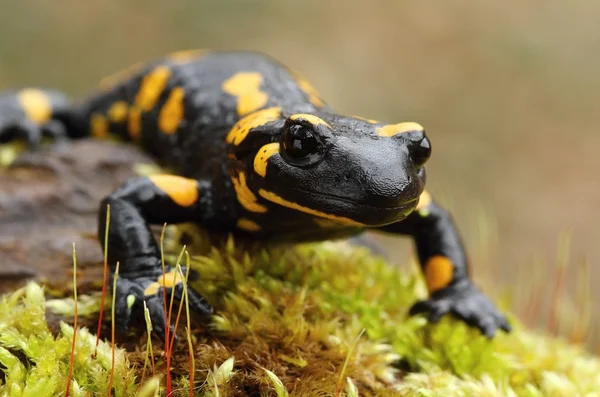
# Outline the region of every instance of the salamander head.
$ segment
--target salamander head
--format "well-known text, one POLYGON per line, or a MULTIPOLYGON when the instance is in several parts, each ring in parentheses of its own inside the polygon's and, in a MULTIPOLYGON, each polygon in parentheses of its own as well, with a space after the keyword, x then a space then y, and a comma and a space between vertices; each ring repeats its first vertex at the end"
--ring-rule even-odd
POLYGON ((388 125, 355 117, 347 117, 323 112, 283 114, 279 108, 270 108, 247 117, 254 117, 254 123, 246 123, 247 134, 242 138, 239 131, 243 126, 234 127, 228 138, 231 157, 244 166, 250 190, 257 195, 269 201, 301 211, 351 224, 378 226, 402 220, 415 209, 425 184, 425 164, 431 154, 431 145, 420 124, 410 122, 388 125))

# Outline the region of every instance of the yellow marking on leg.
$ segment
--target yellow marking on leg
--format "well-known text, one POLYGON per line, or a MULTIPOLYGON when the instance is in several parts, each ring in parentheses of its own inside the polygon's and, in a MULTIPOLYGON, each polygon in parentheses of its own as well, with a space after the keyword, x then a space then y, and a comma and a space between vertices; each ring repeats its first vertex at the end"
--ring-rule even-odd
POLYGON ((196 49, 194 50, 185 50, 173 52, 168 55, 169 60, 175 63, 181 64, 196 60, 197 59, 206 54, 207 50, 196 49))
POLYGON ((261 230, 261 227, 255 222, 249 219, 245 218, 239 218, 237 222, 237 227, 243 230, 251 232, 256 232, 261 230))
POLYGON ((134 74, 142 69, 143 65, 142 63, 137 63, 123 70, 117 72, 111 75, 107 76, 100 80, 99 86, 101 90, 107 91, 113 88, 117 85, 131 78, 134 74))
POLYGON ((167 100, 159 113, 158 124, 160 131, 168 135, 176 133, 184 117, 184 106, 183 101, 185 93, 183 88, 177 87, 171 91, 167 100))
POLYGON ((247 185, 245 173, 244 172, 240 172, 237 177, 231 177, 233 183, 237 198, 240 203, 243 207, 249 211, 258 213, 262 213, 267 212, 267 207, 262 205, 257 202, 257 198, 247 185))
POLYGON ((157 281, 158 284, 166 288, 172 288, 178 284, 182 283, 183 279, 182 274, 178 273, 177 269, 173 267, 173 269, 163 275, 158 276, 157 281))
POLYGON ((128 116, 129 106, 128 102, 122 101, 117 101, 112 104, 108 110, 107 114, 110 121, 114 123, 122 123, 126 121, 128 116))
POLYGON ((237 113, 241 116, 248 114, 257 110, 266 105, 268 101, 268 94, 260 90, 260 86, 263 81, 263 76, 257 72, 238 72, 228 79, 222 84, 223 91, 237 98, 237 113))
POLYGON ((325 213, 314 209, 303 206, 297 203, 292 202, 285 199, 272 192, 267 191, 263 189, 260 189, 258 194, 267 200, 285 207, 289 208, 323 218, 335 221, 342 224, 350 226, 365 226, 364 224, 360 223, 349 218, 325 213))
POLYGON ((142 118, 141 110, 137 106, 133 105, 130 109, 128 117, 128 131, 131 138, 135 141, 139 140, 141 138, 142 122, 141 118, 142 118))
POLYGON ((430 194, 426 191, 423 191, 419 197, 419 201, 416 207, 416 210, 419 211, 426 209, 432 202, 432 198, 430 194))
POLYGON ((400 134, 412 131, 423 131, 424 129, 420 124, 413 122, 403 122, 397 124, 387 125, 380 127, 376 128, 377 135, 385 137, 391 137, 400 134))
POLYGON ((281 108, 277 107, 273 107, 258 111, 239 120, 231 129, 226 138, 226 142, 237 146, 245 139, 252 129, 261 126, 278 119, 281 117, 281 108))
POLYGON ((109 130, 108 125, 108 121, 104 115, 97 113, 93 113, 90 118, 90 131, 92 136, 98 138, 107 138, 109 130))
POLYGON ((138 92, 135 101, 139 108, 144 112, 150 111, 156 104, 160 96, 166 87, 168 80, 171 75, 171 70, 166 66, 162 65, 155 68, 143 78, 138 92))
POLYGON ((428 259, 424 267, 425 278, 427 287, 430 294, 442 289, 448 286, 452 282, 454 270, 454 267, 450 259, 442 255, 434 255, 428 259))
POLYGON ((322 125, 324 125, 331 129, 331 125, 322 119, 314 115, 308 114, 295 114, 288 117, 292 120, 304 120, 315 126, 322 125))
POLYGON ((144 292, 144 296, 151 296, 156 295, 159 291, 161 286, 162 285, 157 282, 152 282, 145 288, 144 292))
POLYGON ((21 107, 28 119, 38 124, 42 124, 50 120, 52 115, 52 110, 50 98, 41 90, 29 88, 18 91, 17 97, 21 107))
POLYGON ((353 118, 368 122, 374 124, 379 123, 379 121, 372 119, 370 119, 359 116, 353 115, 355 116, 350 116, 353 118))
POLYGON ((171 198, 174 202, 183 207, 188 207, 196 203, 199 197, 198 188, 198 184, 196 180, 174 175, 162 174, 148 176, 149 180, 171 198))
POLYGON ((254 171, 261 176, 264 177, 266 176, 266 172, 268 161, 268 159, 277 153, 279 153, 279 148, 280 144, 278 142, 274 142, 262 146, 259 150, 255 156, 254 161, 254 171))

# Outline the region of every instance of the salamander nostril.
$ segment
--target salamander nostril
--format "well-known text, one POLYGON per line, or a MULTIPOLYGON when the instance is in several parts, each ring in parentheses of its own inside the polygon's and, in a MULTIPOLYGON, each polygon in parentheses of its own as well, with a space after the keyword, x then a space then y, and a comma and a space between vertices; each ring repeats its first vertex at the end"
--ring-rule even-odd
POLYGON ((431 155, 431 146, 430 142, 427 137, 423 134, 419 140, 412 140, 409 144, 409 152, 415 166, 419 167, 425 164, 431 155))
POLYGON ((351 174, 350 172, 346 172, 344 175, 344 179, 345 181, 349 181, 351 178, 351 174))

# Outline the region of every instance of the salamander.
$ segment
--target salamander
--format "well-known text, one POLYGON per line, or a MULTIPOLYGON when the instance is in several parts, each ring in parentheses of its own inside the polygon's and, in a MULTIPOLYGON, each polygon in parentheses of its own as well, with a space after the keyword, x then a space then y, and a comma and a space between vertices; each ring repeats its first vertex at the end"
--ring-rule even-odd
MULTIPOLYGON (((431 143, 422 126, 415 122, 386 123, 355 116, 345 116, 334 111, 304 77, 265 54, 236 51, 181 51, 149 63, 137 65, 101 81, 98 90, 87 99, 74 104, 58 91, 28 88, 0 94, 0 143, 21 137, 36 145, 43 136, 78 138, 90 136, 101 139, 111 136, 136 143, 173 173, 133 178, 107 196, 100 204, 98 215, 98 238, 104 244, 107 208, 110 204, 110 222, 107 259, 112 273, 120 262, 120 271, 116 286, 116 328, 126 331, 132 318, 142 315, 144 301, 159 335, 165 326, 162 292, 182 298, 182 284, 173 282, 173 268, 163 278, 159 248, 150 230, 150 225, 194 222, 206 230, 258 241, 290 243, 342 238, 370 230, 412 237, 429 293, 428 298, 414 303, 409 314, 426 313, 431 323, 450 313, 492 338, 499 329, 509 333, 511 325, 491 300, 471 281, 466 251, 451 215, 424 190, 426 179, 425 165, 431 154, 431 143)), ((206 316, 214 311, 200 294, 190 293, 191 309, 206 316)))

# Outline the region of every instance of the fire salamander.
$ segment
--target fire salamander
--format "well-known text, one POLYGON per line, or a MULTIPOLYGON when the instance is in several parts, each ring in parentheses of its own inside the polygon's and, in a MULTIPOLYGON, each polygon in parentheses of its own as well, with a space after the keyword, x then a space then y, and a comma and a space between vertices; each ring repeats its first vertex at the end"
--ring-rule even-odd
MULTIPOLYGON (((207 230, 263 241, 301 242, 347 237, 368 229, 413 237, 430 297, 413 305, 410 314, 426 312, 433 323, 449 312, 491 337, 499 330, 510 331, 508 320, 469 279, 467 257, 452 218, 425 190, 425 165, 432 148, 422 126, 414 122, 387 124, 354 116, 343 116, 331 109, 303 77, 267 56, 250 52, 182 51, 145 65, 138 65, 103 80, 96 94, 75 105, 59 92, 30 88, 0 94, 0 143, 21 137, 36 145, 44 135, 57 138, 106 137, 113 135, 136 143, 175 173, 133 178, 106 197, 100 205, 98 235, 104 245, 106 209, 110 203, 109 262, 113 273, 119 261, 120 273, 116 286, 116 317, 118 330, 125 331, 131 319, 142 314, 145 301, 155 330, 161 335, 165 325, 162 291, 181 299, 183 286, 174 282, 173 269, 163 279, 160 252, 148 226, 194 222, 207 230)), ((197 292, 190 295, 191 308, 207 316, 213 310, 197 292)))

